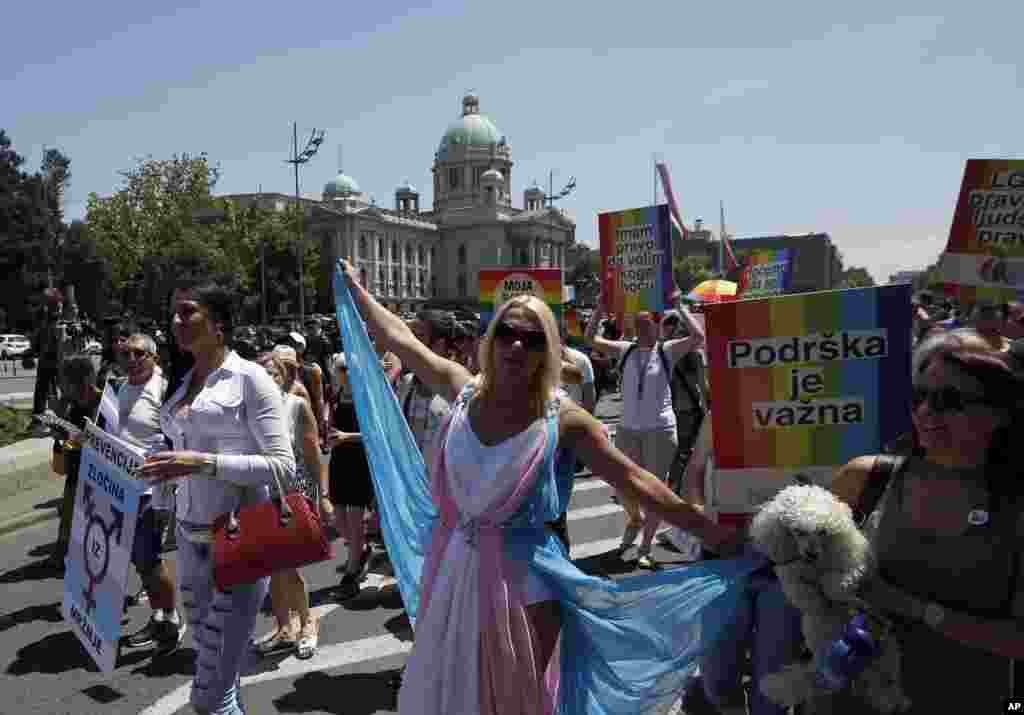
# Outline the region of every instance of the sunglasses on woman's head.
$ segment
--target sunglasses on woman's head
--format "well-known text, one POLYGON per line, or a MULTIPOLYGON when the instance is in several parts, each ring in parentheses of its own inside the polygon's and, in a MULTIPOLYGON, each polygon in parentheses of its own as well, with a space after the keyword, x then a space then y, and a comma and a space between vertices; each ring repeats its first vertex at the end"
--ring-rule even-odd
POLYGON ((521 342, 526 350, 531 351, 541 351, 545 349, 547 341, 544 331, 530 330, 520 330, 504 322, 499 322, 495 329, 495 338, 509 345, 513 344, 517 341, 521 342))
POLYGON ((915 409, 926 401, 932 413, 941 414, 952 412, 963 412, 969 405, 985 405, 991 403, 983 398, 966 396, 959 388, 949 386, 933 389, 915 386, 912 392, 912 404, 915 409))

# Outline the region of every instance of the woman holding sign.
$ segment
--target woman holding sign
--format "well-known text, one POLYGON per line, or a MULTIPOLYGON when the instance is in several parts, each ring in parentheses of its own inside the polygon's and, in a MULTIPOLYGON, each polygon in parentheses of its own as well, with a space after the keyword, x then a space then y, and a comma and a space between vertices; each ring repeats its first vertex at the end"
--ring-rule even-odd
POLYGON ((162 430, 172 440, 174 450, 148 456, 141 475, 155 482, 178 479, 177 508, 178 578, 181 598, 197 648, 197 671, 192 683, 191 702, 198 714, 240 715, 239 678, 258 613, 268 591, 268 577, 221 592, 214 585, 212 556, 213 522, 222 514, 269 499, 268 483, 293 484, 296 467, 280 388, 262 366, 241 358, 229 346, 234 317, 233 298, 224 288, 212 282, 177 290, 174 308, 173 333, 180 348, 194 355, 195 363, 160 411, 162 430))
MULTIPOLYGON (((674 697, 699 653, 714 644, 718 629, 702 616, 703 610, 730 610, 749 565, 725 560, 684 573, 653 574, 621 582, 585 576, 570 562, 556 535, 544 526, 564 509, 559 481, 573 474, 557 461, 560 454, 573 454, 620 490, 670 522, 697 533, 712 547, 727 550, 738 536, 734 530, 718 526, 611 445, 597 420, 557 393, 561 363, 558 330, 547 304, 531 295, 514 298, 498 308, 480 345, 480 376, 474 379, 463 366, 437 355, 361 286, 351 265, 342 260, 344 283, 338 283, 339 315, 352 369, 368 369, 352 376, 378 392, 357 394, 357 406, 383 391, 379 377, 364 360, 369 349, 352 301, 378 340, 383 340, 424 383, 452 404, 452 412, 437 436, 429 489, 437 511, 428 532, 402 532, 425 541, 426 558, 407 604, 417 635, 399 697, 399 713, 434 715, 583 712, 624 713, 644 712, 674 697)), ((374 474, 375 483, 406 509, 416 500, 393 492, 396 476, 374 474)), ((369 431, 365 435, 370 453, 382 455, 397 441, 369 431)), ((393 555, 398 574, 403 568, 401 551, 393 555)), ((381 400, 381 409, 398 409, 393 400, 381 400)))
MULTIPOLYGON (((896 617, 903 652, 902 667, 903 688, 912 702, 911 713, 1000 711, 1013 686, 1014 661, 1024 657, 1024 489, 1019 472, 1019 449, 1015 444, 1024 427, 1024 352, 993 351, 979 335, 960 331, 924 340, 914 353, 912 399, 913 448, 906 458, 859 457, 846 464, 834 480, 831 489, 866 519, 866 528, 877 556, 879 575, 864 595, 867 602, 896 617)), ((864 704, 845 698, 844 707, 835 712, 866 712, 864 704)), ((1024 668, 1016 668, 1016 696, 1021 696, 1024 668)))

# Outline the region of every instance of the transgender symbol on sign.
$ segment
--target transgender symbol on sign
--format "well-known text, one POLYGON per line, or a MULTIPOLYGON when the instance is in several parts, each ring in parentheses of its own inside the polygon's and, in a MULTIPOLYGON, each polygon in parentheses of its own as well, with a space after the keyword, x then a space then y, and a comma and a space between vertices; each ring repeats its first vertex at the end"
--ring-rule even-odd
POLYGON ((113 535, 116 544, 120 544, 124 520, 124 513, 110 506, 110 525, 98 514, 93 497, 93 485, 83 482, 83 498, 87 523, 83 540, 83 563, 89 579, 89 587, 82 590, 87 613, 94 611, 96 604, 94 594, 95 586, 103 581, 106 576, 110 560, 110 540, 113 535))

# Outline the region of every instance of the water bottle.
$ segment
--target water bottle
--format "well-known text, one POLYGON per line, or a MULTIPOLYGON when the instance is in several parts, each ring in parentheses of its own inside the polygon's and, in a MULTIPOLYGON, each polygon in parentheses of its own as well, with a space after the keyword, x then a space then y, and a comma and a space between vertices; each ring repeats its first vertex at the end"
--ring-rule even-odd
POLYGON ((841 690, 853 679, 863 672, 878 653, 878 645, 871 633, 864 614, 857 614, 846 626, 841 636, 819 652, 815 659, 817 681, 825 689, 831 691, 841 690))

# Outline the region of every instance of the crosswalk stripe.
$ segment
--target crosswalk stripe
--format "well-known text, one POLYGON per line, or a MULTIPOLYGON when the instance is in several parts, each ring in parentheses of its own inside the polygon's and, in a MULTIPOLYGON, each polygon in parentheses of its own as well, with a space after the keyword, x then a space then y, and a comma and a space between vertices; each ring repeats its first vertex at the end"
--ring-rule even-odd
POLYGON ((609 503, 609 504, 579 509, 570 509, 568 516, 568 521, 572 522, 603 517, 622 512, 622 507, 617 504, 609 503))
POLYGON ((609 485, 602 480, 594 478, 582 480, 576 482, 573 487, 573 493, 576 493, 592 491, 598 489, 610 489, 609 485))

